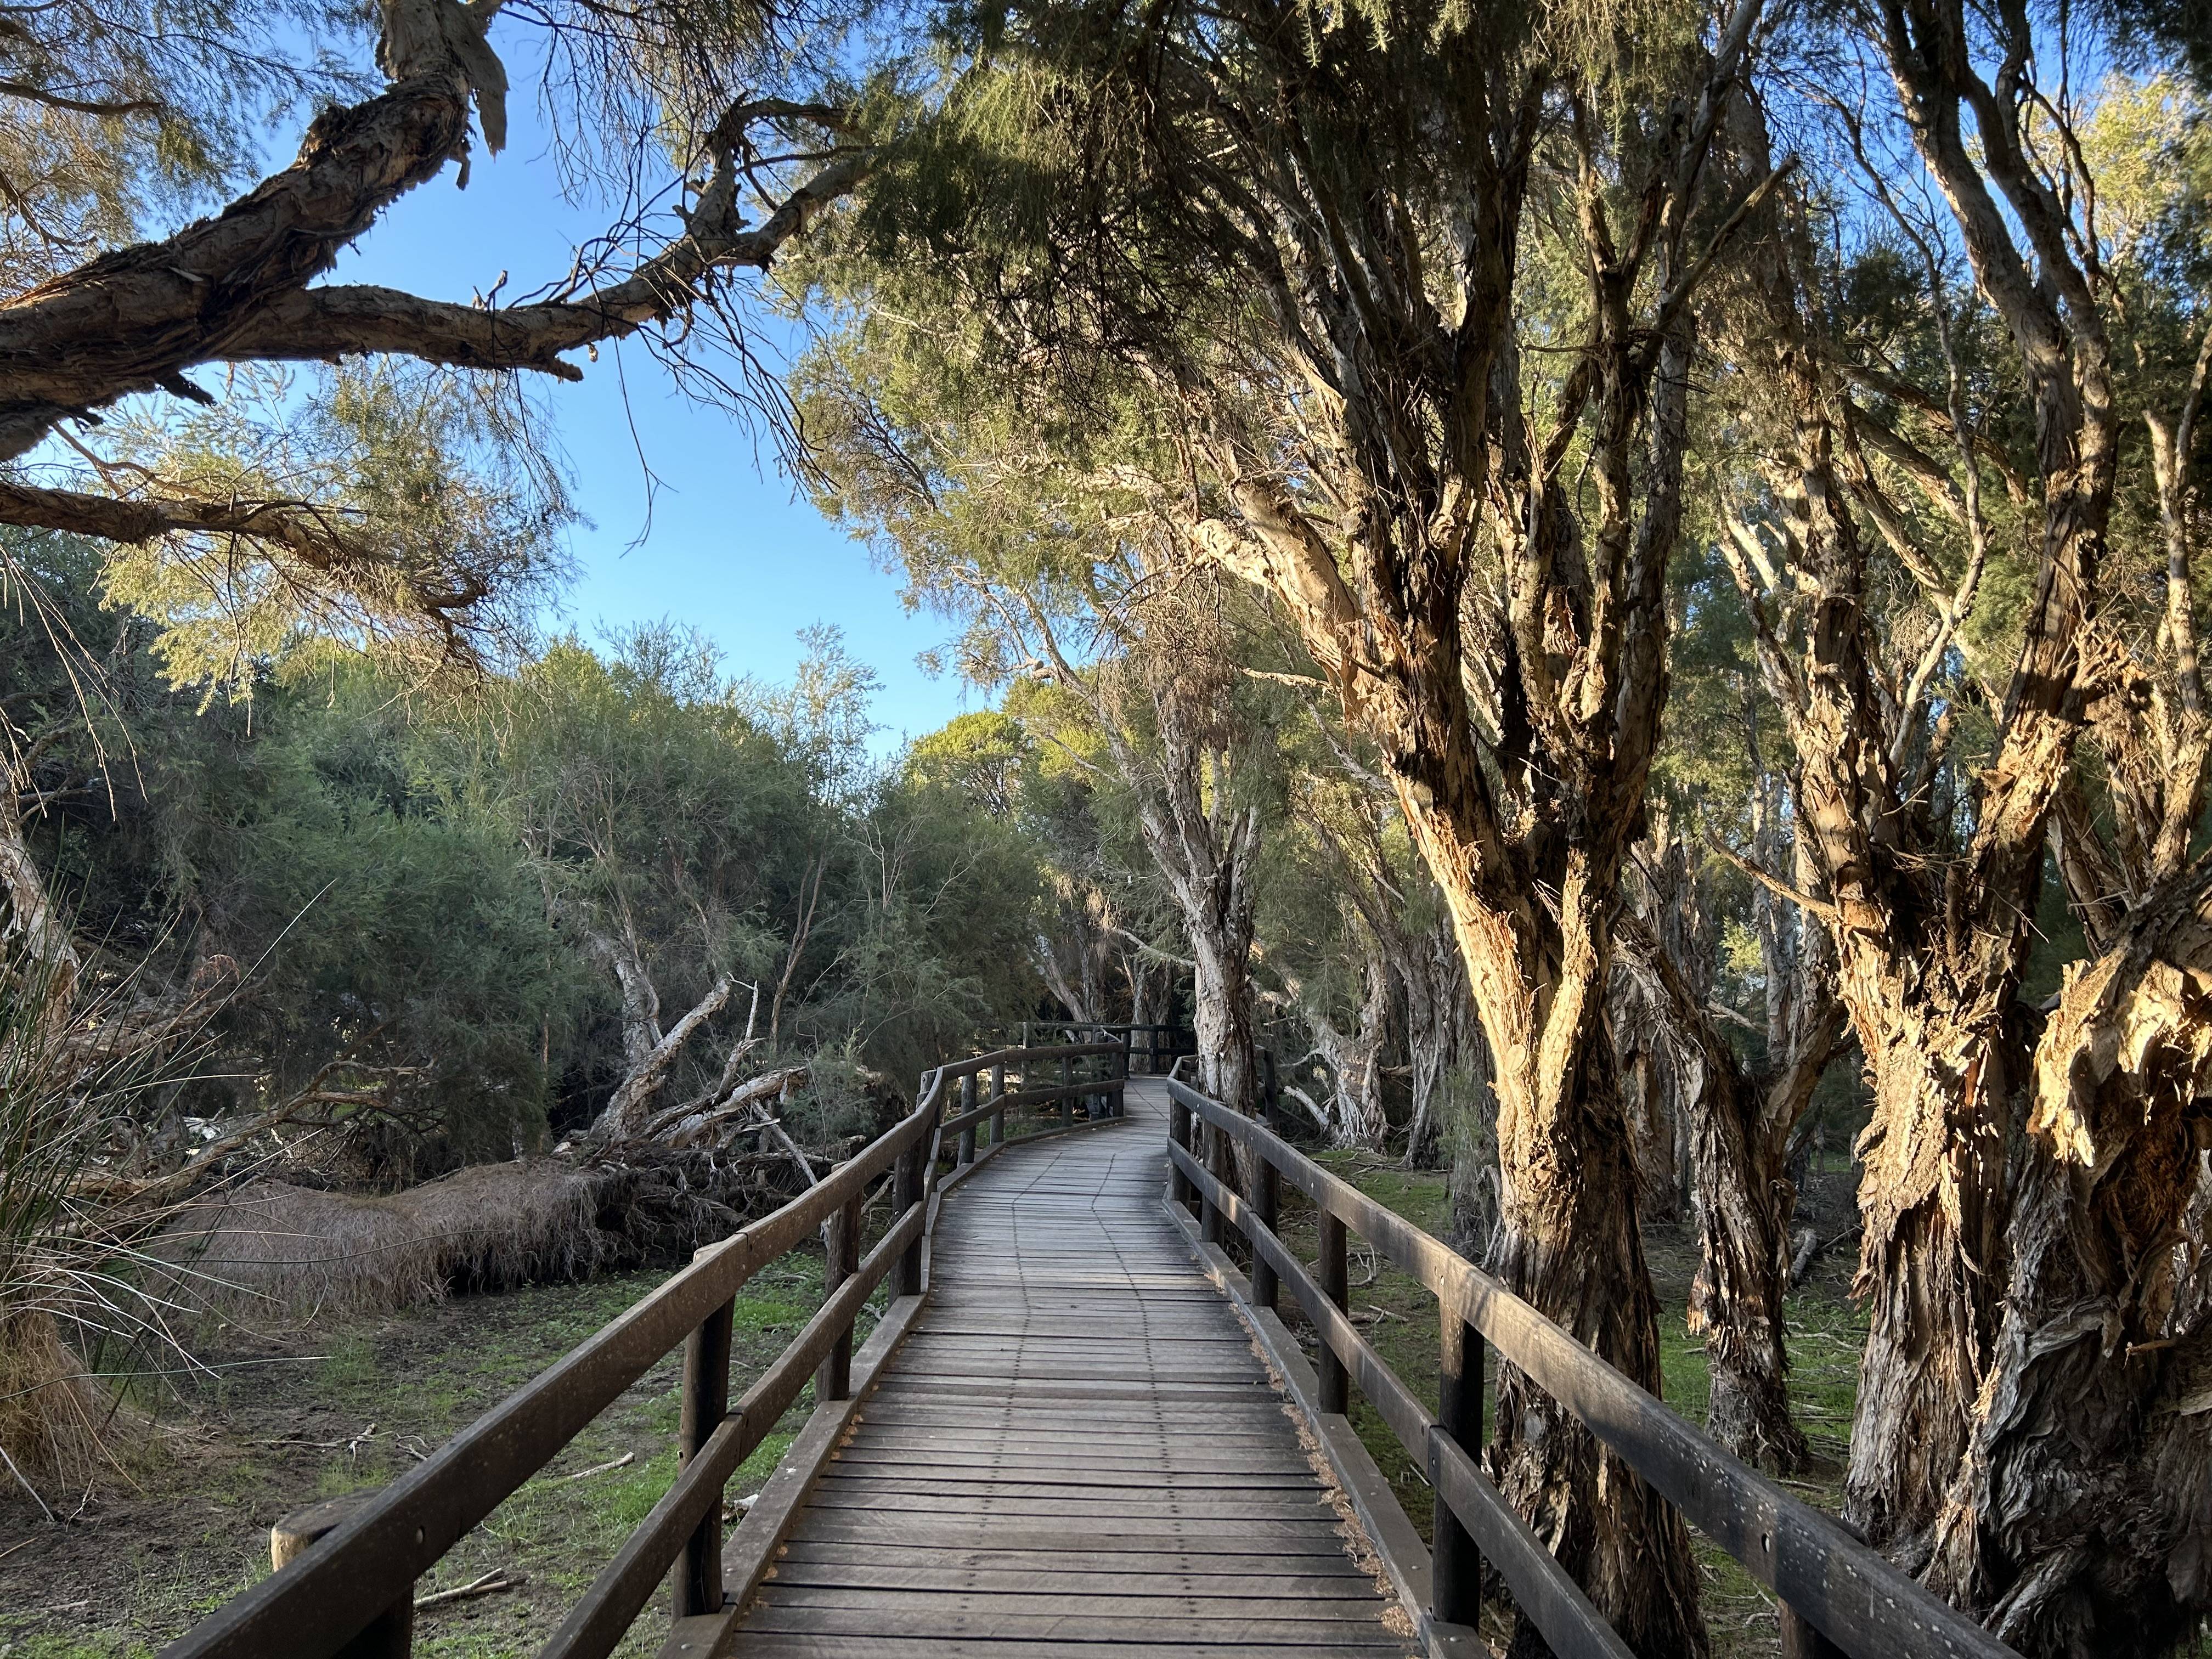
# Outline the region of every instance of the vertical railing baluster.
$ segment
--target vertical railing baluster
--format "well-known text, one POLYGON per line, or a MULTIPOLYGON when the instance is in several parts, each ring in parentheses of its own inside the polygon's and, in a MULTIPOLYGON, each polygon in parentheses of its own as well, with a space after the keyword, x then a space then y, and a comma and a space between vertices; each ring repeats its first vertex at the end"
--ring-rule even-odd
MULTIPOLYGON (((379 1494, 374 1488, 324 1501, 283 1516, 271 1528, 270 1536, 272 1569, 281 1569, 349 1518, 365 1502, 379 1494)), ((334 1659, 410 1659, 414 1623, 414 1586, 411 1583, 396 1601, 339 1649, 334 1659)))
POLYGON ((1064 1054, 1060 1058, 1060 1094, 1058 1102, 1060 1127, 1066 1128, 1073 1124, 1074 1103, 1071 1092, 1073 1086, 1073 1058, 1064 1054))
MULTIPOLYGON (((963 1125, 958 1136, 957 1158, 957 1165, 965 1166, 974 1163, 976 1141, 975 1126, 972 1121, 963 1125)), ((963 1115, 974 1110, 976 1105, 976 1078, 972 1072, 961 1079, 958 1110, 963 1115)))
MULTIPOLYGON (((1271 1232, 1276 1230, 1279 1201, 1279 1174, 1274 1164, 1262 1155, 1260 1160, 1254 1206, 1257 1220, 1271 1232)), ((1250 1284, 1253 1297, 1257 1306, 1271 1310, 1277 1308, 1279 1287, 1277 1273, 1254 1243, 1250 1284)))
MULTIPOLYGON (((836 1293, 859 1267, 862 1227, 862 1197, 858 1194, 828 1222, 824 1299, 836 1293)), ((853 1335, 849 1323, 836 1341, 817 1372, 817 1401, 838 1401, 849 1397, 853 1335)))
MULTIPOLYGON (((1197 1128, 1204 1152, 1201 1164, 1218 1181, 1219 1177, 1220 1152, 1227 1139, 1224 1132, 1210 1122, 1201 1119, 1197 1128)), ((1222 1212, 1209 1192, 1203 1198, 1200 1209, 1201 1236, 1205 1243, 1218 1245, 1223 1242, 1224 1228, 1222 1212)))
MULTIPOLYGON (((1170 1094, 1170 1131, 1171 1141, 1188 1153, 1193 1150, 1193 1115, 1188 1107, 1179 1096, 1170 1094)), ((1194 1195, 1193 1184, 1180 1165, 1170 1162, 1170 1193, 1174 1201, 1188 1209, 1194 1195)))
MULTIPOLYGON (((1343 1220, 1325 1210, 1321 1212, 1319 1229, 1321 1288, 1340 1310, 1346 1306, 1348 1291, 1346 1231, 1343 1220)), ((1321 1342, 1318 1357, 1319 1407, 1323 1414, 1344 1414, 1348 1407, 1348 1376, 1343 1363, 1326 1340, 1321 1342)))
MULTIPOLYGON (((689 1463, 726 1416, 733 1304, 725 1302, 685 1339, 678 1436, 679 1467, 689 1463)), ((722 1505, 720 1493, 687 1542, 675 1575, 673 1616, 678 1620, 720 1611, 724 1602, 721 1574, 722 1505)))
MULTIPOLYGON (((1483 1434, 1484 1345, 1481 1333, 1448 1311, 1443 1316, 1440 1350, 1438 1429, 1472 1458, 1480 1456, 1483 1434)), ((1472 1626, 1480 1623, 1482 1563, 1477 1545, 1447 1505, 1437 1504, 1434 1520, 1432 1595, 1434 1616, 1439 1622, 1472 1626)))
MULTIPOLYGON (((1233 1143, 1227 1129, 1210 1124, 1206 1167, 1221 1189, 1231 1192, 1237 1190, 1238 1182, 1233 1143)), ((1223 1235, 1222 1218, 1217 1216, 1211 1242, 1221 1243, 1223 1235)))
MULTIPOLYGON (((902 1220, 908 1211, 922 1200, 932 1137, 930 1128, 925 1124, 896 1164, 893 1225, 902 1220)), ((900 1255, 893 1273, 895 1296, 918 1296, 922 1289, 921 1268, 922 1236, 918 1233, 914 1243, 900 1255)))
MULTIPOLYGON (((1006 1138, 1005 1108, 1001 1104, 991 1115, 991 1144, 994 1148, 1005 1144, 1006 1138)), ((1004 1064, 1000 1062, 992 1067, 992 1097, 994 1101, 1001 1100, 1006 1093, 1004 1064)))
POLYGON ((1821 1632, 1786 1601, 1778 1604, 1780 1637, 1779 1651, 1782 1659, 1844 1659, 1844 1650, 1830 1641, 1821 1632))

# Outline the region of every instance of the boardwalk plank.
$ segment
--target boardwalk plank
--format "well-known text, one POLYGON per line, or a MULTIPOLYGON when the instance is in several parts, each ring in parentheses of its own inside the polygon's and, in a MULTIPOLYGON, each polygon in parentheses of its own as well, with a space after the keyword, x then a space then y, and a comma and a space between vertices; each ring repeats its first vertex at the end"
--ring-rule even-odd
POLYGON ((744 1609, 736 1651, 763 1659, 872 1659, 889 1650, 918 1659, 1017 1659, 1094 1652, 1102 1659, 1389 1659, 1411 1649, 1384 1621, 1395 1607, 1347 1556, 1347 1535, 1246 1332, 1197 1268, 1158 1206, 1165 1170, 1157 1108, 1140 1085, 1131 1092, 1132 1121, 996 1158, 948 1197, 931 1248, 932 1297, 800 1511, 783 1552, 744 1609))

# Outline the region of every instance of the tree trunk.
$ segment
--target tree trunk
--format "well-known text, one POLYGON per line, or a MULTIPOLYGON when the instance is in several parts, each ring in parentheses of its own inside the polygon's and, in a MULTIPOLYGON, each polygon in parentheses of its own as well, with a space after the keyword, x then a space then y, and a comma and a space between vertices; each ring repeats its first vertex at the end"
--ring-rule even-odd
POLYGON ((1224 884, 1232 902, 1222 905, 1203 902, 1185 906, 1185 921, 1194 952, 1194 1020, 1202 1092, 1222 1104, 1247 1115, 1257 1114, 1258 1085, 1255 1025, 1255 993, 1249 969, 1253 919, 1249 881, 1242 869, 1224 884))
MULTIPOLYGON (((1638 1385, 1661 1394, 1657 1310, 1636 1218, 1636 1182, 1602 1010, 1618 872, 1596 883, 1571 850, 1556 914, 1532 901, 1502 914, 1462 883, 1441 884, 1451 908, 1492 1060, 1503 1204, 1498 1243, 1489 1266, 1507 1285, 1638 1385)), ((1501 1364, 1489 1466, 1497 1485, 1630 1645, 1647 1659, 1705 1652, 1687 1530, 1678 1513, 1517 1370, 1501 1364)), ((1405 804, 1436 872, 1467 868, 1448 825, 1416 798, 1405 804)), ((1547 1652, 1535 1628, 1523 1620, 1512 1650, 1517 1656, 1547 1652)))
MULTIPOLYGON (((1406 991, 1408 1055, 1411 1067, 1411 1107, 1406 1158, 1409 1168, 1435 1168, 1446 1153, 1448 1116, 1475 1109, 1473 1096, 1487 1094, 1486 1072, 1479 1084, 1468 1076, 1470 1048, 1479 1044, 1471 1030, 1473 1013, 1464 968, 1447 922, 1412 938, 1399 969, 1406 991)), ((1494 1170, 1494 1138, 1480 1134, 1486 1165, 1494 1170)), ((1460 1135, 1450 1135, 1449 1156, 1457 1158, 1460 1135)))
POLYGON ((1331 1092, 1324 1126, 1333 1145, 1341 1148, 1381 1149, 1389 1128, 1382 1093, 1382 1060, 1386 1036, 1392 975, 1386 962, 1372 956, 1362 971, 1365 991, 1352 1030, 1340 1031, 1325 1012, 1306 1005, 1298 1012, 1311 1035, 1316 1054, 1331 1073, 1331 1092))
POLYGON ((76 986, 83 968, 79 952, 54 904, 44 874, 23 834, 23 819, 15 805, 19 780, 9 776, 9 799, 0 802, 0 896, 8 906, 4 922, 0 922, 0 936, 21 939, 19 960, 43 979, 43 982, 9 992, 15 996, 30 991, 42 1009, 42 1021, 51 1027, 65 1021, 75 1005, 76 986))
POLYGON ((2203 1248, 2212 1204, 2212 872, 2200 867, 2098 957, 2074 968, 2040 1043, 2008 1231, 2010 1257, 2001 1316, 1973 1405, 1968 1449, 1936 1528, 1930 1586, 1984 1616, 2000 1637, 2026 1654, 2060 1656, 2162 1652, 2187 1635, 2212 1605, 2212 1267, 2203 1248))
POLYGON ((1789 1284, 1790 1231, 1796 1195, 1783 1165, 1785 1138, 1770 1134, 1758 1092, 1729 1059, 1708 1054, 1693 1098, 1691 1158, 1701 1260, 1690 1310, 1690 1329, 1703 1334, 1711 1375, 1706 1428, 1717 1441, 1753 1465, 1787 1474, 1802 1468, 1810 1457, 1807 1443, 1790 1415, 1787 1384, 1784 1297, 1789 1284))
POLYGON ((1664 995, 1650 969, 1624 954, 1617 958, 1607 988, 1607 1019, 1621 1085, 1624 1112, 1638 1182, 1639 1217, 1645 1221, 1672 1222, 1680 1218, 1680 1171, 1677 1165, 1679 1103, 1694 1086, 1695 1079, 1683 1079, 1669 1035, 1671 1022, 1664 995))

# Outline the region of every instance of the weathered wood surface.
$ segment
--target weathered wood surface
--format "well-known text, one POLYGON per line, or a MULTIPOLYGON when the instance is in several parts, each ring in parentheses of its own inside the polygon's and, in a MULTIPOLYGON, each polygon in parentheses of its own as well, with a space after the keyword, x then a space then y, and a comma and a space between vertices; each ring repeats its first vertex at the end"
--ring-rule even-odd
POLYGON ((995 1159, 947 1198, 932 1246, 930 1300, 800 1514, 773 1570, 747 1607, 732 1650, 741 1656, 984 1655, 998 1659, 1110 1649, 1114 1659, 1246 1659, 1286 1652, 1304 1659, 1382 1659, 1412 1650, 1384 1622, 1395 1606, 1349 1559, 1346 1533, 1247 1334, 1163 1214, 1164 1101, 1133 1084, 1127 1122, 995 1159))

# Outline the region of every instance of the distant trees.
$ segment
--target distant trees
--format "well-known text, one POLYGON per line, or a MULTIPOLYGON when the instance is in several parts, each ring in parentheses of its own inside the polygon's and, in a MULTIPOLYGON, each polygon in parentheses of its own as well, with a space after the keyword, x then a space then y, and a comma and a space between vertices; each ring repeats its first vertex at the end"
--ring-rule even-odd
POLYGON ((930 335, 865 319, 813 351, 798 374, 799 409, 816 447, 819 498, 833 514, 902 561, 915 593, 962 624, 961 668, 974 682, 995 689, 1030 682, 1006 706, 1039 740, 1117 802, 1175 911, 1188 950, 1200 1076, 1209 1094, 1249 1112, 1258 1100, 1252 955, 1263 823, 1279 799, 1274 687, 1250 675, 1249 605, 1209 575, 1176 568, 1173 526, 1094 469, 1066 467, 1022 423, 1019 384, 968 368, 930 335))
POLYGON ((402 1175, 541 1148, 548 1120, 577 1129, 611 1107, 633 1128, 650 1106, 818 1054, 890 1073, 900 1087, 944 1049, 1031 1011, 1041 986, 1003 942, 1020 939, 1040 893, 1036 854, 962 794, 868 759, 855 667, 825 641, 792 689, 731 679, 701 641, 665 627, 638 631, 607 655, 562 641, 468 701, 410 700, 404 687, 354 664, 261 683, 252 703, 205 711, 163 686, 148 624, 98 611, 88 591, 100 556, 61 538, 12 546, 46 605, 0 626, 0 692, 17 726, 21 869, 12 932, 47 926, 60 968, 108 983, 138 963, 134 1006, 205 1006, 222 1077, 149 1097, 130 1157, 155 1168, 182 1150, 180 1115, 226 1118, 283 1100, 329 1067, 368 1106, 348 1135, 369 1170, 402 1175))

